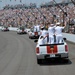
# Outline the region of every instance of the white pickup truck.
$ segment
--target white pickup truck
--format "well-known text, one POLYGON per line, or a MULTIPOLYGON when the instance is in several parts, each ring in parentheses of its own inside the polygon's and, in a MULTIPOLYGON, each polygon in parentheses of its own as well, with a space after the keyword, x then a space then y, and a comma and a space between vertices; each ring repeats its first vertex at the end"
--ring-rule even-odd
POLYGON ((68 46, 66 42, 65 42, 63 38, 63 43, 53 44, 39 44, 37 41, 36 49, 37 63, 40 64, 42 60, 42 59, 53 58, 68 58, 68 46))

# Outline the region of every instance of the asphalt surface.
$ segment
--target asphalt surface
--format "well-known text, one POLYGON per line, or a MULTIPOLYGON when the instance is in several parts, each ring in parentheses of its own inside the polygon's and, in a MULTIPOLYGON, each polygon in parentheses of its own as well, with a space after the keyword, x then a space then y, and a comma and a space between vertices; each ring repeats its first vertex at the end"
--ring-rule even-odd
POLYGON ((75 75, 75 45, 73 43, 69 43, 68 41, 69 53, 69 60, 68 64, 65 60, 57 60, 59 59, 51 60, 47 60, 43 61, 43 63, 39 65, 40 64, 37 64, 36 56, 35 53, 35 49, 36 43, 34 43, 34 40, 29 39, 27 34, 23 35, 18 35, 17 32, 11 32, 13 31, 5 32, 1 32, 0 30, 0 75, 75 75))

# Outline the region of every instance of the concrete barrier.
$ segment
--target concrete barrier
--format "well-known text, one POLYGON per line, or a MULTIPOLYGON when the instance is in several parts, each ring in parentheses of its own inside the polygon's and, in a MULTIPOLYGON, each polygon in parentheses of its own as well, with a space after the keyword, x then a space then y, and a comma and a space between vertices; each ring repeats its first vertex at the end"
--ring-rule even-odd
MULTIPOLYGON (((10 31, 17 31, 18 28, 16 27, 8 27, 10 31)), ((0 26, 0 31, 2 28, 2 26, 0 26)))
POLYGON ((17 31, 18 28, 16 27, 9 27, 9 30, 13 31, 17 31))
POLYGON ((75 43, 75 34, 63 33, 63 37, 67 38, 68 41, 75 43))
POLYGON ((3 26, 0 26, 0 31, 2 27, 3 26))

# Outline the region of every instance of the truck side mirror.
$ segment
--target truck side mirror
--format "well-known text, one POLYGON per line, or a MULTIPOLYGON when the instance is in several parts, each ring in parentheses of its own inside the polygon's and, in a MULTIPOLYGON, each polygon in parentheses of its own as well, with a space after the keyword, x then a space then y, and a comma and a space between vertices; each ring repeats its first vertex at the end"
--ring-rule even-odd
POLYGON ((62 38, 65 40, 66 40, 66 38, 62 38))
POLYGON ((38 40, 34 40, 35 43, 39 41, 38 40))

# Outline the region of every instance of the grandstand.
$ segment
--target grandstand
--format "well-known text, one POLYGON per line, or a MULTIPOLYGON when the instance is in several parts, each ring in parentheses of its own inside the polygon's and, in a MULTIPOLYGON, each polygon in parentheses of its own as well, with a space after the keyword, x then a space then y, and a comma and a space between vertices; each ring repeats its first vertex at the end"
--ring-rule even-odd
POLYGON ((68 1, 69 2, 65 2, 63 1, 62 3, 58 3, 50 2, 43 4, 42 3, 38 9, 37 6, 35 3, 28 4, 30 5, 23 4, 11 5, 7 5, 1 10, 0 11, 0 23, 1 25, 17 27, 23 25, 29 27, 31 27, 37 23, 41 24, 42 22, 45 26, 46 25, 49 23, 55 23, 57 21, 61 22, 61 25, 64 25, 65 22, 67 22, 66 32, 74 33, 75 25, 75 10, 74 10, 75 8, 72 2, 68 1), (70 6, 71 5, 73 6, 70 6))

